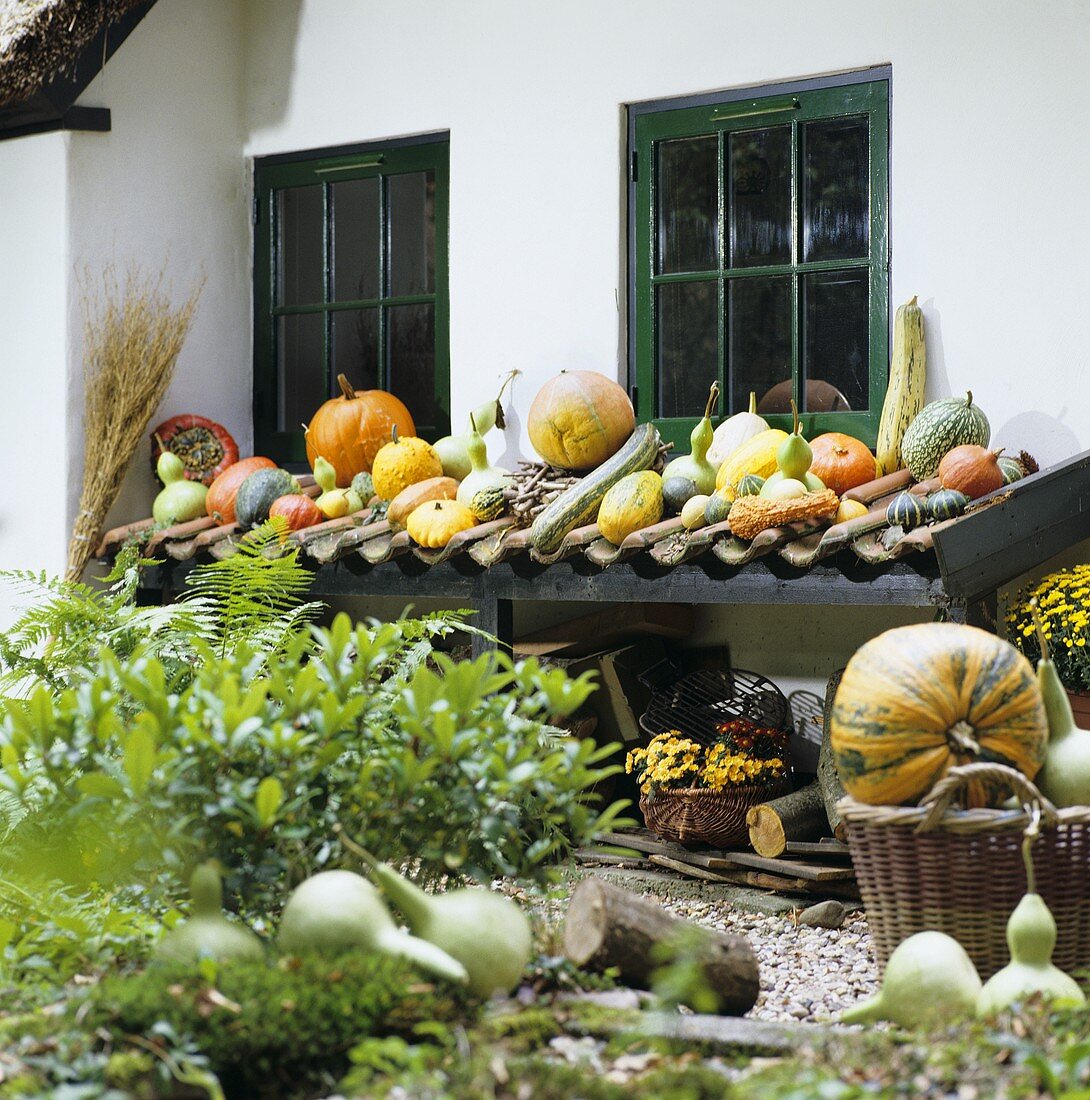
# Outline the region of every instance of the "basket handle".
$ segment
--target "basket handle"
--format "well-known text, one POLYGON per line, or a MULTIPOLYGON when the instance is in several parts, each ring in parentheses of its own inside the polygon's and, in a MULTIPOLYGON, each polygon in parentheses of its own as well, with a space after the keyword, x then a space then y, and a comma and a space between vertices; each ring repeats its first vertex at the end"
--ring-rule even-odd
POLYGON ((1056 808, 1023 773, 1012 767, 995 763, 977 762, 951 768, 935 785, 920 804, 929 810, 916 830, 922 832, 937 826, 949 808, 955 796, 972 781, 992 781, 1009 788, 1023 805, 1040 807, 1042 820, 1048 825, 1054 824, 1058 816, 1056 808))

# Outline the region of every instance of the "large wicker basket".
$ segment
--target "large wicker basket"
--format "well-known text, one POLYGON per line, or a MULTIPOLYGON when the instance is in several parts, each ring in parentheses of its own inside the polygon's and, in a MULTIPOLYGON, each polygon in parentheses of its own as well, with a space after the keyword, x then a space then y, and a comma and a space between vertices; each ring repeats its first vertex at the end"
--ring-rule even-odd
POLYGON ((1005 935, 1007 919, 1027 889, 1021 842, 1035 814, 1039 815, 1041 831, 1032 848, 1037 889, 1049 907, 1059 928, 1054 963, 1068 973, 1090 965, 1090 807, 1055 808, 1019 771, 1001 765, 977 763, 951 769, 918 807, 868 806, 847 796, 837 805, 847 825, 851 855, 879 961, 883 968, 894 948, 907 937, 924 930, 940 930, 959 940, 985 980, 1010 961, 1005 935), (954 799, 971 779, 1001 785, 1015 794, 1023 809, 1013 810, 950 808, 954 799))
POLYGON ((785 780, 773 784, 731 787, 720 790, 701 788, 656 791, 652 796, 641 795, 639 805, 648 829, 662 838, 686 844, 704 844, 719 848, 727 848, 740 844, 748 845, 747 811, 751 808, 787 792, 789 785, 785 780))

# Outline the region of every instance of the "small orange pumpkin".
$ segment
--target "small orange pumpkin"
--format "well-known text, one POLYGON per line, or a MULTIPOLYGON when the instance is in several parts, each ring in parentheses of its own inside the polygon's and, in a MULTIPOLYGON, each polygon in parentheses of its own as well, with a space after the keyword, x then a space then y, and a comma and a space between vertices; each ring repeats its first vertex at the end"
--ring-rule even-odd
POLYGON ((938 474, 943 488, 956 490, 963 493, 971 499, 976 499, 1002 487, 1005 482, 1003 472, 997 461, 1002 452, 973 444, 966 444, 954 448, 945 455, 939 465, 938 474))
POLYGON ((576 370, 562 372, 545 384, 534 398, 527 416, 528 435, 535 449, 546 462, 558 467, 576 470, 591 470, 604 463, 623 446, 635 428, 634 411, 628 395, 616 382, 595 371, 576 370))
POLYGON ((269 514, 270 518, 276 516, 282 517, 287 523, 289 531, 297 531, 324 522, 327 518, 311 498, 304 494, 287 494, 276 499, 270 507, 269 514))
POLYGON ((276 468, 276 463, 267 457, 253 456, 235 462, 218 475, 209 487, 205 503, 206 513, 220 525, 236 523, 235 501, 239 490, 246 479, 253 473, 261 469, 276 468))
POLYGON ((811 440, 812 459, 809 472, 817 476, 825 485, 839 496, 850 490, 875 479, 877 475, 876 461, 869 449, 858 439, 842 433, 828 431, 811 440))
POLYGON ((389 441, 394 428, 403 437, 415 437, 415 426, 411 415, 403 403, 392 394, 379 390, 355 391, 344 374, 339 374, 338 379, 342 394, 324 403, 313 416, 305 434, 307 457, 312 468, 319 454, 332 464, 336 472, 336 486, 347 489, 356 473, 371 472, 374 459, 380 448, 389 441))

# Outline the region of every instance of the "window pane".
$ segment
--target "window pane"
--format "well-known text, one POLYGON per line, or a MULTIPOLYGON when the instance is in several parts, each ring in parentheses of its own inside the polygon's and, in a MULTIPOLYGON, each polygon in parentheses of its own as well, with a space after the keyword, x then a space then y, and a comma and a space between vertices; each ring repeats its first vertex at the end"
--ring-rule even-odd
POLYGON ((386 312, 389 378, 388 389, 402 400, 409 409, 417 426, 434 426, 437 422, 435 398, 435 310, 431 303, 387 307, 386 312))
POLYGON ((803 325, 803 371, 807 380, 803 407, 808 411, 866 410, 869 405, 869 346, 868 273, 865 269, 816 273, 804 277, 801 284, 803 325))
POLYGON ((656 218, 658 238, 657 272, 662 273, 716 269, 718 265, 717 137, 710 136, 657 142, 657 207, 656 218))
POLYGON ((868 120, 864 117, 806 123, 803 129, 805 192, 802 211, 806 261, 866 257, 869 247, 868 120))
POLYGON ((276 192, 279 245, 279 256, 276 302, 283 305, 314 304, 323 302, 323 209, 322 188, 319 183, 302 187, 287 188, 276 192))
POLYGON ((378 308, 374 309, 338 311, 332 313, 333 378, 339 373, 344 373, 356 390, 379 388, 379 337, 378 308))
POLYGON ((395 175, 388 177, 390 294, 394 296, 434 292, 435 260, 434 172, 430 171, 395 175))
POLYGON ((791 127, 774 128, 729 134, 729 206, 731 213, 731 267, 744 267, 791 262, 791 127))
POLYGON ((300 431, 300 425, 308 423, 315 410, 328 398, 328 377, 325 367, 324 340, 324 313, 285 316, 277 318, 276 342, 279 401, 277 431, 300 431))
POLYGON ((656 288, 658 417, 699 417, 705 408, 711 383, 718 377, 717 281, 663 284, 656 288))
POLYGON ((762 277, 731 279, 728 285, 731 413, 748 408, 749 393, 756 392, 759 412, 789 412, 792 394, 791 319, 791 286, 789 276, 768 278, 762 277))
POLYGON ((374 178, 339 182, 332 185, 333 213, 333 300, 344 301, 377 298, 380 294, 380 240, 379 179, 374 178))

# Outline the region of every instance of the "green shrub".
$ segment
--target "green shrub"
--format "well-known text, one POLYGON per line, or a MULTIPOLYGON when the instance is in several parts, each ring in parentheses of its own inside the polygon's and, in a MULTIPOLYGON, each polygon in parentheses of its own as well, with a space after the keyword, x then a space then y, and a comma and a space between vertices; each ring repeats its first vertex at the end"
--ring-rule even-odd
POLYGON ((19 810, 10 815, 2 866, 33 864, 67 881, 149 881, 165 867, 176 882, 195 857, 215 857, 232 872, 227 892, 274 913, 295 881, 343 858, 333 827, 339 821, 382 859, 416 861, 424 877, 455 870, 477 877, 542 874, 546 860, 610 822, 623 804, 598 812, 591 788, 617 769, 600 764, 613 748, 563 736, 549 723, 576 710, 593 688, 587 680, 494 653, 460 664, 437 652, 428 667, 428 623, 353 625, 341 614, 328 629, 310 628, 274 652, 244 642, 217 657, 199 639, 194 643, 202 656, 186 686, 176 690, 162 661, 139 653, 123 660, 103 649, 81 684, 56 692, 42 685, 25 701, 9 702, 0 724, 0 789, 19 810))
POLYGON ((217 966, 212 980, 196 975, 191 967, 155 965, 140 973, 106 979, 91 991, 87 1002, 73 1007, 87 1029, 103 1028, 123 1043, 122 1035, 136 1035, 157 1042, 163 1033, 183 1037, 201 1054, 229 1097, 284 1097, 314 1095, 317 1088, 329 1090, 349 1065, 348 1052, 368 1036, 420 1036, 416 1026, 430 1022, 460 1023, 476 1016, 479 1006, 454 986, 421 981, 418 973, 406 962, 385 956, 355 953, 331 960, 313 956, 267 964, 238 960, 217 966))

